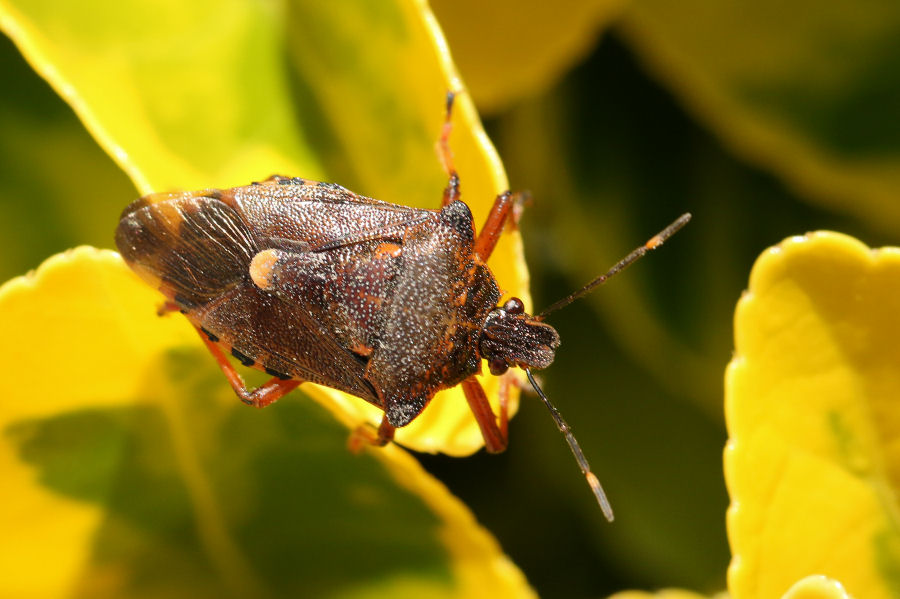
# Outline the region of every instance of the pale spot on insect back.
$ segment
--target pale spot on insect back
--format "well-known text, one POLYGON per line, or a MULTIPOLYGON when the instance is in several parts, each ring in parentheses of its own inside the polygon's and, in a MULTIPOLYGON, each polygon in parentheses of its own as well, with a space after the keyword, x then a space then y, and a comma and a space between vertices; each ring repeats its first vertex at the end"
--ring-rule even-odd
POLYGON ((267 249, 256 254, 250 264, 249 269, 249 273, 255 285, 261 289, 266 290, 272 283, 271 275, 278 258, 277 250, 267 249))

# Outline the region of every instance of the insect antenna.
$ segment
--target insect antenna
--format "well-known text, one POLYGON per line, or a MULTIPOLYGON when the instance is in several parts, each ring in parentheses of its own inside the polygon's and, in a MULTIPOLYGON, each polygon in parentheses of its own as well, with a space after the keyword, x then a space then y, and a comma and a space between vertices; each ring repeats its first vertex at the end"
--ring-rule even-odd
POLYGON ((529 381, 550 412, 559 430, 564 436, 580 468, 592 490, 604 515, 608 521, 612 522, 614 518, 612 507, 597 477, 591 470, 590 466, 571 429, 562 417, 558 410, 546 396, 535 380, 529 368, 524 368, 529 381))
POLYGON ((649 240, 644 245, 640 246, 623 258, 605 273, 599 276, 580 289, 554 303, 535 317, 539 321, 543 320, 549 314, 571 303, 589 293, 598 286, 604 283, 612 277, 622 271, 650 251, 657 248, 689 222, 692 214, 686 213, 649 240))

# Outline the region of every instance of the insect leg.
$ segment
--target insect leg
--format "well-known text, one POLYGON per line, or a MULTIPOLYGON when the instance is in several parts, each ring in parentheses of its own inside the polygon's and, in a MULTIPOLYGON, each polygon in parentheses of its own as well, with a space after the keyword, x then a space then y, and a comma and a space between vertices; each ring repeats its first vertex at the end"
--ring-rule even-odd
POLYGON ((507 223, 512 219, 512 225, 516 227, 525 197, 522 193, 514 193, 507 191, 497 196, 485 222, 479 233, 475 243, 475 252, 484 262, 489 258, 507 223))
POLYGON ((245 382, 225 356, 220 347, 210 340, 198 327, 197 330, 205 344, 216 360, 234 391, 242 402, 253 407, 262 408, 270 405, 301 384, 303 380, 293 379, 284 380, 274 377, 264 384, 251 392, 247 388, 245 382))
POLYGON ((502 438, 508 439, 508 412, 509 394, 510 386, 517 380, 509 376, 509 372, 500 378, 498 391, 499 409, 499 428, 502 438))
POLYGON ((509 403, 509 397, 510 389, 514 387, 523 392, 533 392, 532 388, 524 384, 522 380, 517 375, 517 370, 511 369, 499 377, 498 399, 499 407, 499 428, 502 438, 508 439, 509 403))
POLYGON ((445 207, 454 201, 460 199, 460 181, 454 165, 453 156, 449 146, 449 137, 452 130, 451 120, 453 103, 457 92, 447 92, 445 120, 437 146, 439 156, 445 171, 448 175, 449 179, 444 191, 441 206, 445 207))
POLYGON ((348 441, 348 447, 352 453, 358 453, 366 445, 370 445, 378 447, 382 447, 388 444, 394 437, 395 429, 389 422, 385 414, 377 430, 372 425, 367 423, 358 427, 352 432, 348 441))
POLYGON ((499 453, 506 449, 508 442, 505 409, 505 405, 501 405, 501 425, 499 426, 491 408, 490 404, 482 387, 475 376, 472 376, 462 382, 463 390, 467 401, 478 423, 485 442, 486 450, 490 453, 499 453))
POLYGON ((167 300, 158 307, 157 312, 157 316, 161 317, 166 315, 172 312, 180 312, 181 310, 178 305, 171 301, 167 300))

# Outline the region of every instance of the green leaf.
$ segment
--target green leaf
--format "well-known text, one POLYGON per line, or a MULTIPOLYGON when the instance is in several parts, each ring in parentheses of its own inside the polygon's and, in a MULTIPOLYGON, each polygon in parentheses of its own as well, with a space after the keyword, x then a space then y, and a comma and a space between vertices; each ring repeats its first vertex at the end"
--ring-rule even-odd
MULTIPOLYGON (((461 89, 440 33, 424 2, 409 0, 386 3, 257 2, 141 3, 108 7, 101 2, 59 7, 53 2, 0 1, 0 24, 34 66, 72 106, 97 139, 143 192, 244 184, 275 173, 336 180, 358 192, 396 203, 437 207, 446 178, 433 149, 444 117, 444 99, 448 89, 461 89)), ((507 188, 503 170, 479 123, 470 98, 464 94, 457 99, 452 144, 465 195, 478 224, 483 221, 496 195, 507 188)), ((424 415, 398 433, 398 441, 417 450, 467 456, 482 446, 481 434, 459 389, 438 394, 424 415)), ((499 244, 489 263, 502 288, 528 302, 527 277, 518 233, 510 233, 499 244)), ((377 409, 331 390, 310 389, 350 425, 380 420, 377 409)), ((495 397, 498 384, 495 377, 484 377, 489 396, 495 397)))
MULTIPOLYGON (((8 366, 23 378, 0 408, 0 468, 6 488, 0 594, 43 596, 277 596, 288 595, 379 596, 528 596, 532 593, 519 572, 460 504, 396 445, 352 457, 344 446, 349 431, 298 393, 261 412, 243 409, 184 319, 155 317, 159 294, 141 285, 113 253, 83 249, 52 259, 34 277, 12 281, 0 293, 0 327, 8 366)), ((65 98, 99 142, 128 173, 141 192, 243 184, 278 173, 334 180, 386 200, 436 208, 446 179, 434 152, 448 89, 460 89, 442 39, 423 1, 330 4, 309 2, 89 3, 73 6, 5 0, 0 3, 0 24, 39 73, 65 98)), ((480 222, 506 179, 465 93, 458 98, 451 141, 467 199, 480 222)), ((481 436, 460 392, 437 396, 424 416, 397 436, 402 443, 425 450, 467 455, 482 446, 481 436)), ((528 301, 519 235, 511 234, 499 246, 490 263, 502 286, 528 301)), ((308 386, 349 427, 379 417, 364 401, 308 386)))
POLYGON ((291 397, 264 411, 241 406, 182 318, 160 318, 145 309, 156 293, 139 283, 113 252, 81 248, 49 260, 32 276, 16 279, 0 288, 0 360, 20 378, 8 388, 0 409, 0 477, 4 482, 4 509, 0 514, 0 596, 114 596, 143 597, 302 596, 369 597, 380 596, 529 596, 524 579, 465 508, 401 449, 393 446, 352 456, 344 447, 347 431, 314 403, 291 397))
POLYGON ((676 3, 653 0, 631 4, 624 22, 628 40, 663 81, 680 96, 697 118, 717 132, 735 151, 783 177, 796 191, 842 212, 862 217, 871 225, 895 232, 900 229, 900 205, 896 201, 900 180, 900 127, 896 118, 900 79, 900 4, 892 0, 874 0, 861 5, 850 0, 822 3, 816 1, 732 3, 704 0, 676 3))
POLYGON ((283 32, 278 23, 280 15, 276 4, 241 2, 149 3, 93 3, 73 5, 40 0, 33 2, 4 1, 0 6, 3 29, 17 44, 31 63, 72 107, 107 152, 121 165, 142 192, 164 189, 243 184, 269 169, 301 168, 312 177, 322 173, 308 149, 291 108, 287 76, 283 68, 283 32))
POLYGON ((110 224, 121 213, 123 198, 134 196, 134 188, 126 176, 92 139, 70 109, 24 61, 15 47, 7 38, 0 36, 0 77, 4 82, 4 93, 0 94, 0 232, 3 250, 0 254, 0 281, 4 281, 37 266, 48 256, 79 244, 103 246, 113 243, 110 224))

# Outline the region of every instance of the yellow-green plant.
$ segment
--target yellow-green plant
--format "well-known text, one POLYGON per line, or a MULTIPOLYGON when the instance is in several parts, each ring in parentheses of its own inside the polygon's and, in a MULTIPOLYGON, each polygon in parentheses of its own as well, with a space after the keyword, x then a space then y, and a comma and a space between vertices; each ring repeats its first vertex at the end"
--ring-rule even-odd
MULTIPOLYGON (((475 478, 506 521, 541 548, 537 561, 500 531, 524 576, 462 504, 397 445, 352 456, 344 447, 349 429, 378 415, 364 402, 306 384, 299 393, 262 412, 241 407, 193 332, 179 317, 156 317, 159 295, 139 282, 110 250, 82 247, 48 258, 36 271, 0 287, 0 362, 6 366, 7 393, 0 403, 0 471, 5 509, 0 514, 0 597, 303 596, 533 596, 525 575, 540 589, 586 588, 566 570, 551 586, 555 557, 605 554, 613 569, 646 588, 680 584, 713 594, 727 583, 711 522, 724 523, 724 501, 710 492, 721 471, 685 462, 689 452, 651 450, 652 436, 719 448, 721 440, 697 441, 720 423, 722 371, 731 345, 728 314, 745 286, 734 321, 734 355, 726 376, 729 596, 739 598, 897 597, 900 593, 894 424, 898 391, 898 251, 869 249, 849 236, 825 232, 790 238, 761 254, 747 283, 751 257, 787 234, 838 226, 887 246, 898 243, 896 103, 900 11, 894 2, 820 4, 590 1, 561 3, 434 1, 449 47, 424 0, 65 3, 48 0, 0 0, 0 26, 33 68, 64 98, 88 132, 18 67, 5 61, 0 119, 0 273, 18 274, 59 250, 88 243, 108 249, 118 213, 134 196, 152 191, 240 185, 275 173, 329 180, 388 201, 434 207, 446 180, 434 151, 446 89, 466 89, 457 106, 452 143, 467 199, 479 224, 507 178, 474 110, 473 99, 488 113, 508 167, 537 197, 523 219, 541 273, 552 260, 566 263, 572 282, 541 294, 554 301, 685 209, 696 213, 691 227, 657 254, 581 307, 559 316, 564 345, 547 387, 565 390, 563 408, 608 486, 620 519, 606 527, 545 414, 515 419, 509 463, 514 481, 475 478), (571 74, 569 68, 590 52, 601 28, 611 32, 603 48, 626 48, 647 75, 676 99, 643 107, 640 93, 624 119, 650 123, 647 141, 613 118, 595 125, 596 113, 617 111, 618 87, 647 85, 624 78, 596 80, 598 51, 571 74), (656 147, 684 137, 697 150, 652 154, 656 147), (792 190, 773 192, 745 162, 792 190), (697 170, 685 186, 677 176, 685 168, 697 170), (782 208, 795 198, 817 208, 782 208), (636 485, 635 471, 657 483, 636 485)), ((480 448, 480 435, 459 393, 444 393, 397 440, 414 450, 464 456, 480 448)), ((489 263, 505 291, 530 300, 520 238, 512 232, 489 263)), ((623 592, 615 597, 691 598, 695 592, 623 592)))

